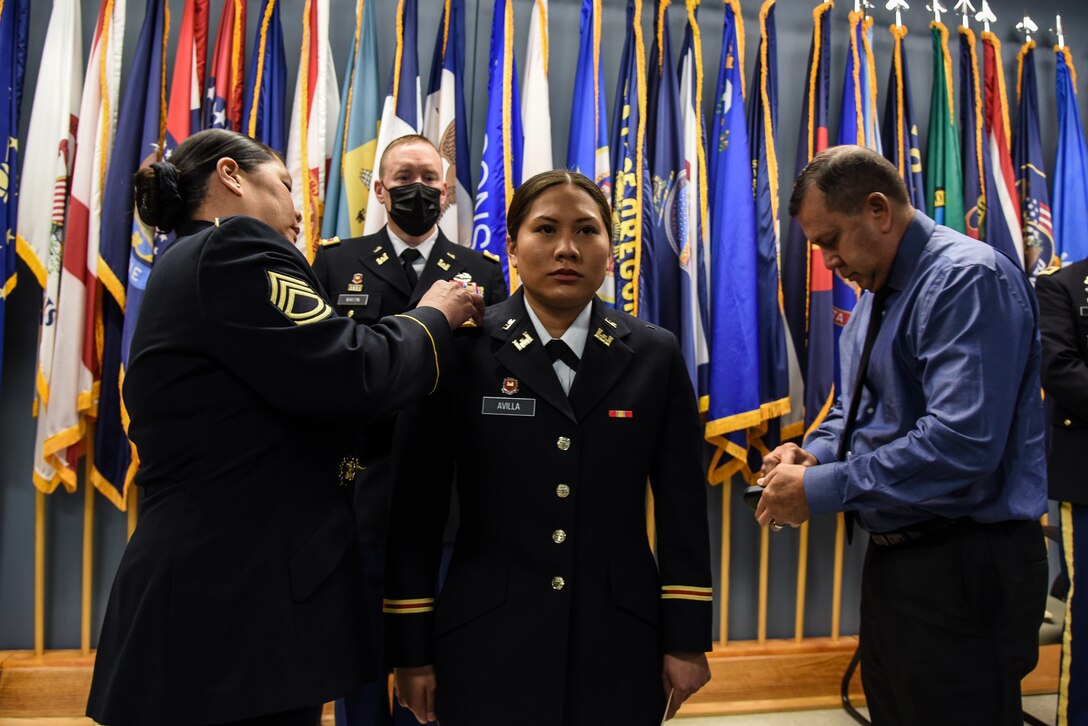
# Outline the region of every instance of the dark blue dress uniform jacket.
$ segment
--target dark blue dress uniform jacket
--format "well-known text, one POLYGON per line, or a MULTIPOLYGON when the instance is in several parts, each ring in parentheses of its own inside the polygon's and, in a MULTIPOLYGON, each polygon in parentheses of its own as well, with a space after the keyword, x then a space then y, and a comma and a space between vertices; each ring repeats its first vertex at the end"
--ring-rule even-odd
POLYGON ((564 394, 519 292, 487 311, 482 329, 459 331, 455 338, 457 361, 444 395, 401 417, 418 417, 410 429, 431 433, 424 451, 418 433, 405 440, 415 455, 403 457, 391 517, 385 608, 394 666, 436 665, 438 714, 442 726, 543 726, 615 724, 657 726, 665 705, 661 674, 664 651, 702 652, 711 648, 711 572, 700 425, 695 397, 676 340, 670 333, 594 301, 587 342, 569 397, 564 394), (460 503, 460 526, 445 585, 435 601, 434 584, 453 469, 460 503), (657 561, 648 544, 646 520, 647 481, 653 491, 657 533, 657 561))
POLYGON ((1040 275, 1035 282, 1040 311, 1040 328, 1043 345, 1041 376, 1051 417, 1051 448, 1048 460, 1048 485, 1050 498, 1088 506, 1088 480, 1085 476, 1083 453, 1088 447, 1088 259, 1065 266, 1052 274, 1040 275))
POLYGON ((142 465, 136 482, 145 489, 138 525, 120 564, 103 624, 87 714, 103 724, 208 724, 318 704, 356 688, 368 675, 362 665, 367 642, 356 613, 360 606, 355 523, 350 504, 350 462, 363 424, 427 395, 436 385, 452 345, 448 325, 440 311, 428 307, 366 328, 334 314, 303 256, 284 237, 254 218, 233 217, 176 242, 155 265, 139 318, 123 392, 142 465))
MULTIPOLYGON (((436 281, 453 279, 456 275, 466 275, 484 288, 483 297, 487 306, 508 298, 508 289, 497 257, 490 258, 477 251, 454 244, 440 231, 415 288, 411 290, 385 226, 376 233, 342 240, 335 238, 323 241, 314 258, 313 271, 339 313, 363 324, 372 325, 384 318, 404 312, 414 307, 436 281), (352 285, 362 287, 361 293, 351 289, 352 285)), ((388 456, 395 420, 387 419, 373 423, 364 433, 364 446, 361 455, 367 468, 359 476, 355 492, 356 515, 359 519, 361 537, 366 544, 383 545, 385 540, 392 478, 388 456)))

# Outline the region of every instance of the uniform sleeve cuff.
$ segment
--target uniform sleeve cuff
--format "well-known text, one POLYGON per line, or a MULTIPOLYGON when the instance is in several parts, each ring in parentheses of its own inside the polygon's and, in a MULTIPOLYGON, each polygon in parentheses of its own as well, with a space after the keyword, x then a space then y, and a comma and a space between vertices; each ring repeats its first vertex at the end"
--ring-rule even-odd
POLYGON ((843 493, 846 474, 845 463, 836 461, 827 464, 823 464, 811 467, 805 469, 803 483, 810 512, 813 515, 842 511, 844 507, 843 502, 843 493))

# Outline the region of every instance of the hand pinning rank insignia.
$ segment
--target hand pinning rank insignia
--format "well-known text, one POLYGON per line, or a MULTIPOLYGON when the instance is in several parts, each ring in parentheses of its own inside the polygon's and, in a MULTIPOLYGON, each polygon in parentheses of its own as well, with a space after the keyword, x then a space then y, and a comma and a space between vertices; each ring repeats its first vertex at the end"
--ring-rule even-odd
POLYGON ((270 302, 289 320, 297 325, 303 325, 323 320, 333 314, 333 308, 318 294, 313 290, 307 281, 270 270, 265 270, 269 280, 270 302))

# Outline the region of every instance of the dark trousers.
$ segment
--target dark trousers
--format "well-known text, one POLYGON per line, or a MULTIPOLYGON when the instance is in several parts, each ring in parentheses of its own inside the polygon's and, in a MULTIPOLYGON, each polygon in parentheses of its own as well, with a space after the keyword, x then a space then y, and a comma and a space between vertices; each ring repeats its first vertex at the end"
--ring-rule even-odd
POLYGON ((935 725, 944 724, 998 726, 1004 724, 1022 724, 1020 680, 1035 667, 1038 656, 1038 631, 1044 614, 1048 572, 1046 551, 1039 523, 1020 521, 952 528, 917 541, 886 547, 870 542, 863 568, 860 645, 862 681, 873 724, 935 725))
POLYGON ((223 723, 219 726, 319 726, 322 712, 322 704, 312 706, 235 721, 223 723))
POLYGON ((1088 633, 1088 505, 1074 504, 1062 501, 1060 515, 1064 562, 1071 577, 1063 636, 1061 670, 1059 682, 1058 722, 1074 726, 1088 726, 1088 648, 1085 643, 1088 633))

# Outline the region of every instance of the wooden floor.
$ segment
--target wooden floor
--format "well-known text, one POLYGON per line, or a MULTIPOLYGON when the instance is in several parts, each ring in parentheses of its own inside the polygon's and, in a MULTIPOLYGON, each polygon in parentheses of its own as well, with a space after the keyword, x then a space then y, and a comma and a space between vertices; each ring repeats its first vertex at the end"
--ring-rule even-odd
MULTIPOLYGON (((856 637, 837 640, 809 639, 802 641, 735 642, 710 654, 712 680, 683 706, 681 717, 716 716, 840 708, 840 680, 856 647, 856 637)), ((74 651, 49 651, 39 657, 28 651, 0 651, 0 726, 86 726, 92 722, 81 717, 84 712, 94 657, 74 651)), ((1022 683, 1025 696, 1057 691, 1060 645, 1041 646, 1038 666, 1022 683)), ((852 681, 851 696, 860 706, 864 701, 858 676, 852 681)), ((326 709, 325 722, 333 724, 331 708, 326 709)))

